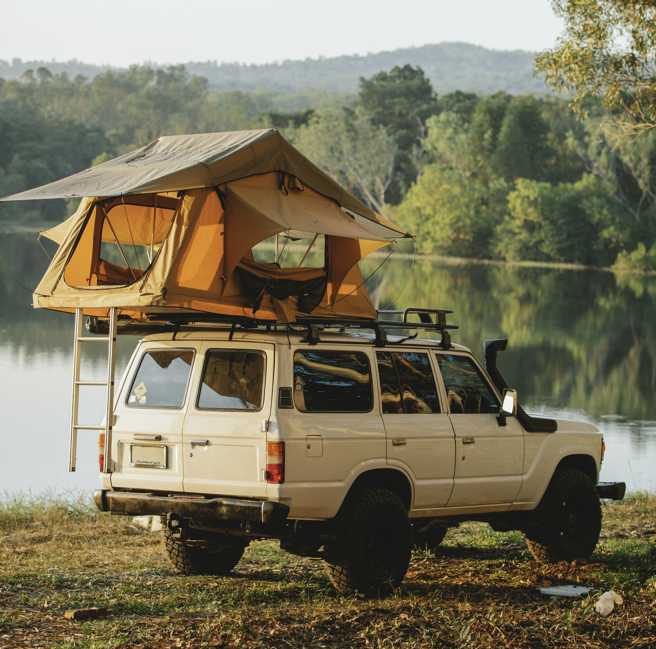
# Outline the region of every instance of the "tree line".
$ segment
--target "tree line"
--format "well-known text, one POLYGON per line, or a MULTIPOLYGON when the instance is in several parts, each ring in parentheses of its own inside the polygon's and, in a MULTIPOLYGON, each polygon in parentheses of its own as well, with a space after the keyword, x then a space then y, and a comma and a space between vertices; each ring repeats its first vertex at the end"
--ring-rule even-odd
MULTIPOLYGON (((27 71, 20 80, 0 80, 0 195, 7 195, 49 182, 142 146, 162 135, 276 127, 303 152, 361 200, 414 233, 420 252, 511 261, 527 260, 656 269, 656 216, 652 193, 652 161, 656 143, 650 131, 638 139, 616 139, 604 124, 613 110, 592 98, 586 99, 586 117, 576 116, 564 99, 499 93, 486 95, 458 91, 437 95, 421 68, 407 65, 360 79, 358 95, 338 95, 319 91, 291 94, 262 90, 250 93, 210 91, 206 78, 189 74, 182 65, 160 70, 135 66, 124 72, 110 71, 90 79, 52 73, 45 67, 27 71)), ((60 201, 1 205, 0 218, 6 221, 60 221, 71 209, 60 201)))
MULTIPOLYGON (((502 90, 515 94, 531 91, 539 92, 544 91, 543 79, 533 77, 533 53, 525 51, 498 51, 466 43, 455 42, 425 45, 367 54, 298 60, 287 60, 259 65, 211 61, 185 63, 186 70, 191 74, 206 78, 212 90, 253 92, 262 86, 287 93, 303 92, 307 88, 323 89, 339 93, 357 93, 360 76, 368 77, 381 70, 390 70, 396 65, 409 64, 422 67, 436 89, 446 92, 459 88, 471 88, 483 92, 502 90)), ((116 73, 126 71, 106 65, 94 65, 75 60, 64 62, 24 61, 15 58, 11 62, 0 60, 0 77, 17 80, 26 70, 46 67, 53 73, 67 72, 71 77, 81 74, 92 78, 111 70, 116 73)))
POLYGON ((651 131, 636 139, 615 138, 608 128, 609 109, 589 98, 587 118, 575 115, 566 100, 554 97, 512 96, 502 92, 486 96, 456 91, 438 97, 420 69, 405 66, 361 80, 359 99, 353 107, 318 109, 303 126, 290 129, 289 135, 301 150, 372 207, 384 213, 414 234, 421 252, 474 258, 552 262, 645 269, 656 268, 656 212, 652 194, 653 164, 656 142, 651 131))

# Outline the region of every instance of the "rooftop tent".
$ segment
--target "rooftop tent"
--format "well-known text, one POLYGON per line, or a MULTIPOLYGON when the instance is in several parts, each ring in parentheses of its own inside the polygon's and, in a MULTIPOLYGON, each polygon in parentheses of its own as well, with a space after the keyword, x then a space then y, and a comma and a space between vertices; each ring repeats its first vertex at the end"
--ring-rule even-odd
POLYGON ((408 234, 358 201, 297 151, 274 130, 265 130, 162 138, 144 148, 62 180, 1 200, 16 200, 84 196, 74 216, 44 234, 61 245, 34 294, 34 307, 71 311, 81 307, 87 315, 105 316, 111 307, 118 307, 120 314, 139 320, 190 310, 292 323, 298 315, 377 317, 357 264, 362 257, 408 234), (325 236, 325 261, 321 268, 281 268, 276 264, 257 264, 251 251, 255 245, 276 234, 298 237, 306 233, 325 236))

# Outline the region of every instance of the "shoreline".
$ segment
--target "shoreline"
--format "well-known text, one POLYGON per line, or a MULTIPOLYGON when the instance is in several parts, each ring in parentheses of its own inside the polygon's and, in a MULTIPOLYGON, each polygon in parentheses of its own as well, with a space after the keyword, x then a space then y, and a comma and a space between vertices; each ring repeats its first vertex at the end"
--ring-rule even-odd
MULTIPOLYGON (((542 268, 560 270, 592 271, 609 272, 618 275, 656 275, 656 270, 622 269, 616 269, 612 267, 601 267, 570 263, 556 262, 526 261, 513 261, 456 257, 435 254, 394 252, 392 256, 396 259, 412 260, 415 256, 417 261, 437 262, 453 266, 476 265, 505 266, 514 266, 532 268, 542 268)), ((56 226, 57 224, 48 223, 34 224, 6 223, 0 225, 0 234, 38 234, 56 226)), ((366 256, 372 259, 381 259, 387 257, 390 253, 377 251, 366 256)), ((289 246, 289 250, 300 251, 307 251, 307 246, 294 243, 289 246)), ((273 248, 275 244, 258 244, 264 249, 273 248)))

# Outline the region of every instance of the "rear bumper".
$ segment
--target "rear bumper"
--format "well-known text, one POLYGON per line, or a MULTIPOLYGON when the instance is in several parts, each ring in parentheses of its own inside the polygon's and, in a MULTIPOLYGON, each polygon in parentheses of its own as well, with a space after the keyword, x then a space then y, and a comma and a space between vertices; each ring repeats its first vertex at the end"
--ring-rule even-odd
POLYGON ((216 498, 179 498, 150 493, 119 492, 104 490, 99 490, 94 493, 94 501, 101 511, 127 515, 159 515, 174 514, 185 517, 230 521, 244 521, 271 524, 283 523, 289 512, 289 507, 283 504, 270 501, 257 501, 216 498))
POLYGON ((600 498, 616 500, 622 500, 625 494, 626 488, 626 484, 623 482, 607 483, 603 482, 596 485, 597 492, 600 498))

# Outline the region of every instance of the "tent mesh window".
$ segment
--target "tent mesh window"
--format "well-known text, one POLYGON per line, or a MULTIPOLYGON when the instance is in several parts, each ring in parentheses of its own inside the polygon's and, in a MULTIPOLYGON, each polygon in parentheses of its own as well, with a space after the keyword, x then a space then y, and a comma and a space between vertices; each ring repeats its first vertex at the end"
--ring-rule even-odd
POLYGON ((166 196, 148 195, 114 199, 104 203, 99 201, 94 204, 80 233, 74 250, 66 266, 64 280, 69 286, 80 287, 109 286, 125 286, 139 279, 150 266, 165 238, 179 201, 166 196))

